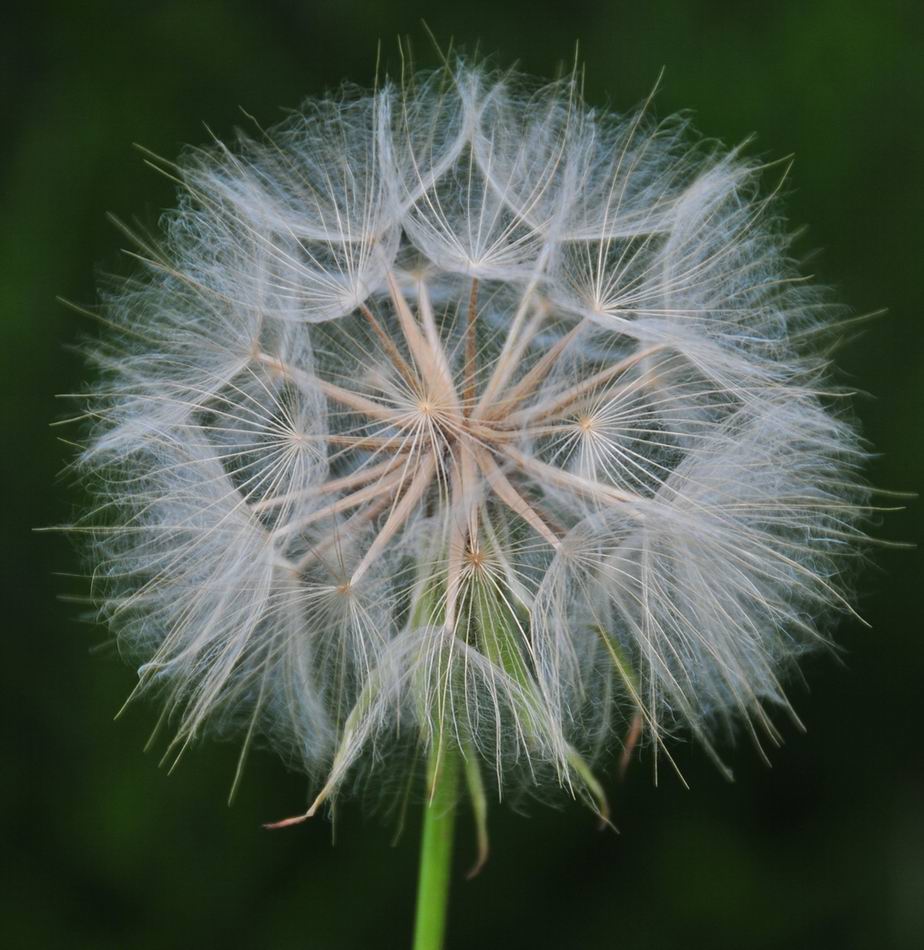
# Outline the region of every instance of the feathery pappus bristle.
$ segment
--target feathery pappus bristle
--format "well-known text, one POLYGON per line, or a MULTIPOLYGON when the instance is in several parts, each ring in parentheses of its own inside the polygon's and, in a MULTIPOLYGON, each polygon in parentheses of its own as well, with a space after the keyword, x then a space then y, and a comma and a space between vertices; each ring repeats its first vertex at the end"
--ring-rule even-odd
POLYGON ((742 728, 773 740, 772 707, 788 708, 780 677, 803 652, 826 642, 826 618, 849 608, 847 584, 869 499, 858 473, 866 455, 821 358, 804 344, 833 318, 825 295, 801 280, 774 192, 759 189, 760 165, 697 136, 683 117, 654 121, 648 104, 627 116, 601 113, 584 104, 573 77, 547 84, 458 58, 439 71, 311 102, 270 132, 187 152, 170 172, 180 181, 179 207, 165 217, 163 239, 138 240, 143 270, 104 299, 109 334, 91 350, 101 380, 86 398, 91 431, 79 462, 99 501, 79 527, 90 534, 95 595, 127 654, 141 659, 139 692, 157 692, 176 728, 169 759, 208 729, 271 743, 316 780, 317 806, 337 794, 360 765, 402 771, 411 747, 452 751, 476 763, 495 788, 563 788, 604 810, 590 764, 633 733, 667 756, 674 732, 690 732, 719 760, 715 736, 742 728))

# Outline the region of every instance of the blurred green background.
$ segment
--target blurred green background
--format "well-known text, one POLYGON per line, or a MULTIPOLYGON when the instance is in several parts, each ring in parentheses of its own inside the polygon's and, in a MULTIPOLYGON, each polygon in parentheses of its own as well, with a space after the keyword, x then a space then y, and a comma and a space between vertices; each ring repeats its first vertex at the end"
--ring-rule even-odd
MULTIPOLYGON (((53 298, 93 303, 98 273, 130 270, 104 212, 151 221, 174 201, 170 184, 146 167, 133 142, 171 158, 183 144, 232 133, 242 107, 266 124, 299 101, 347 79, 371 82, 380 39, 385 63, 397 64, 397 35, 410 33, 421 65, 436 62, 420 17, 444 44, 450 37, 547 75, 580 44, 591 102, 624 110, 644 97, 665 65, 657 113, 692 107, 701 130, 732 144, 757 131, 752 151, 770 158, 796 154, 788 205, 792 223, 810 225, 798 246, 815 272, 858 312, 889 308, 840 353, 844 379, 865 393, 856 402, 865 433, 878 449, 870 474, 879 487, 921 491, 924 394, 921 293, 924 46, 919 2, 663 3, 542 0, 241 2, 48 2, 7 6, 0 25, 0 323, 2 331, 5 628, 0 657, 3 747, 0 940, 16 948, 403 948, 409 943, 418 834, 414 820, 394 848, 389 822, 348 805, 339 811, 335 844, 324 819, 285 833, 264 833, 259 822, 293 813, 305 802, 305 783, 266 755, 254 756, 235 807, 225 806, 237 751, 230 746, 202 745, 169 777, 142 748, 156 714, 143 706, 112 722, 135 677, 111 652, 90 653, 106 636, 56 596, 75 589, 76 560, 67 540, 31 529, 68 520, 81 497, 59 474, 71 451, 47 425, 67 410, 53 395, 80 387, 85 370, 68 345, 93 328, 53 298)), ((656 790, 644 764, 612 791, 620 834, 602 833, 579 806, 491 815, 493 858, 478 879, 462 880, 474 847, 467 818, 460 829, 449 948, 924 948, 924 797, 920 551, 880 550, 862 580, 861 610, 873 627, 842 626, 843 662, 817 656, 791 692, 808 734, 792 730, 768 769, 746 743, 732 754, 738 781, 728 785, 693 747, 678 750, 691 790, 667 775, 656 790)), ((880 538, 914 541, 922 537, 922 502, 877 527, 880 538)))

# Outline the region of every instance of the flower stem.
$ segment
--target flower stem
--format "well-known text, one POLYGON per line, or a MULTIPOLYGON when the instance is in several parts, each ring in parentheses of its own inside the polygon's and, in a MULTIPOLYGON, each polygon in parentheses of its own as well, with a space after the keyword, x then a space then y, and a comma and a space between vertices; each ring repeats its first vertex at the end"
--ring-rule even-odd
POLYGON ((456 804, 459 764, 457 754, 437 746, 432 753, 428 770, 430 797, 424 809, 416 915, 413 950, 442 950, 447 913, 450 879, 450 872, 456 804))

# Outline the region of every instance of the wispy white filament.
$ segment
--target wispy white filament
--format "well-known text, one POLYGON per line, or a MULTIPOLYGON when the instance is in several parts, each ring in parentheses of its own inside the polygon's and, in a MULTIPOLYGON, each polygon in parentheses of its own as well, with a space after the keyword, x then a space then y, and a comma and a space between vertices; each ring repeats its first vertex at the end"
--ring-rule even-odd
POLYGON ((323 799, 335 793, 359 762, 406 761, 407 746, 457 748, 502 782, 553 783, 594 794, 588 760, 617 744, 634 720, 659 748, 675 729, 689 729, 711 750, 716 729, 738 721, 773 738, 768 708, 787 704, 778 679, 791 660, 824 640, 818 624, 845 605, 844 572, 854 555, 866 496, 855 475, 864 453, 831 392, 821 393, 825 364, 806 344, 829 322, 830 311, 792 266, 775 203, 757 192, 757 166, 693 135, 683 120, 601 114, 584 105, 571 79, 546 85, 460 62, 402 84, 315 102, 258 140, 188 152, 172 172, 182 183, 179 209, 166 217, 163 243, 141 242, 145 271, 105 301, 113 334, 93 351, 103 380, 89 397, 92 433, 80 460, 100 499, 86 523, 94 537, 94 578, 104 612, 130 653, 142 657, 139 688, 160 692, 176 728, 176 753, 208 727, 271 741, 317 780, 323 799))

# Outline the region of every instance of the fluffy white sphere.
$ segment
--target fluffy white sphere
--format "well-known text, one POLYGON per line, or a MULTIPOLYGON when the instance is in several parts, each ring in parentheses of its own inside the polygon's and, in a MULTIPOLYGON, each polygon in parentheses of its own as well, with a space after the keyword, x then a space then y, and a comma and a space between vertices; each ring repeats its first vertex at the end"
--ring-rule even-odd
POLYGON ((844 570, 855 555, 866 498, 857 476, 862 449, 808 344, 830 320, 830 310, 794 269, 773 196, 760 196, 757 165, 695 136, 683 120, 601 114, 584 105, 572 80, 547 85, 459 62, 406 83, 314 102, 260 139, 188 152, 180 164, 181 204, 165 218, 163 247, 144 247, 147 270, 105 301, 114 334, 93 351, 104 378, 89 400, 94 427, 81 461, 101 500, 89 520, 101 608, 131 654, 143 657, 139 687, 164 695, 181 748, 208 726, 269 739, 322 784, 319 801, 335 793, 359 763, 407 762, 407 745, 458 752, 501 783, 557 784, 603 803, 588 761, 639 731, 660 749, 674 730, 690 730, 712 751, 715 727, 740 722, 774 736, 767 705, 786 705, 779 674, 799 653, 822 642, 822 619, 845 607, 844 570))

